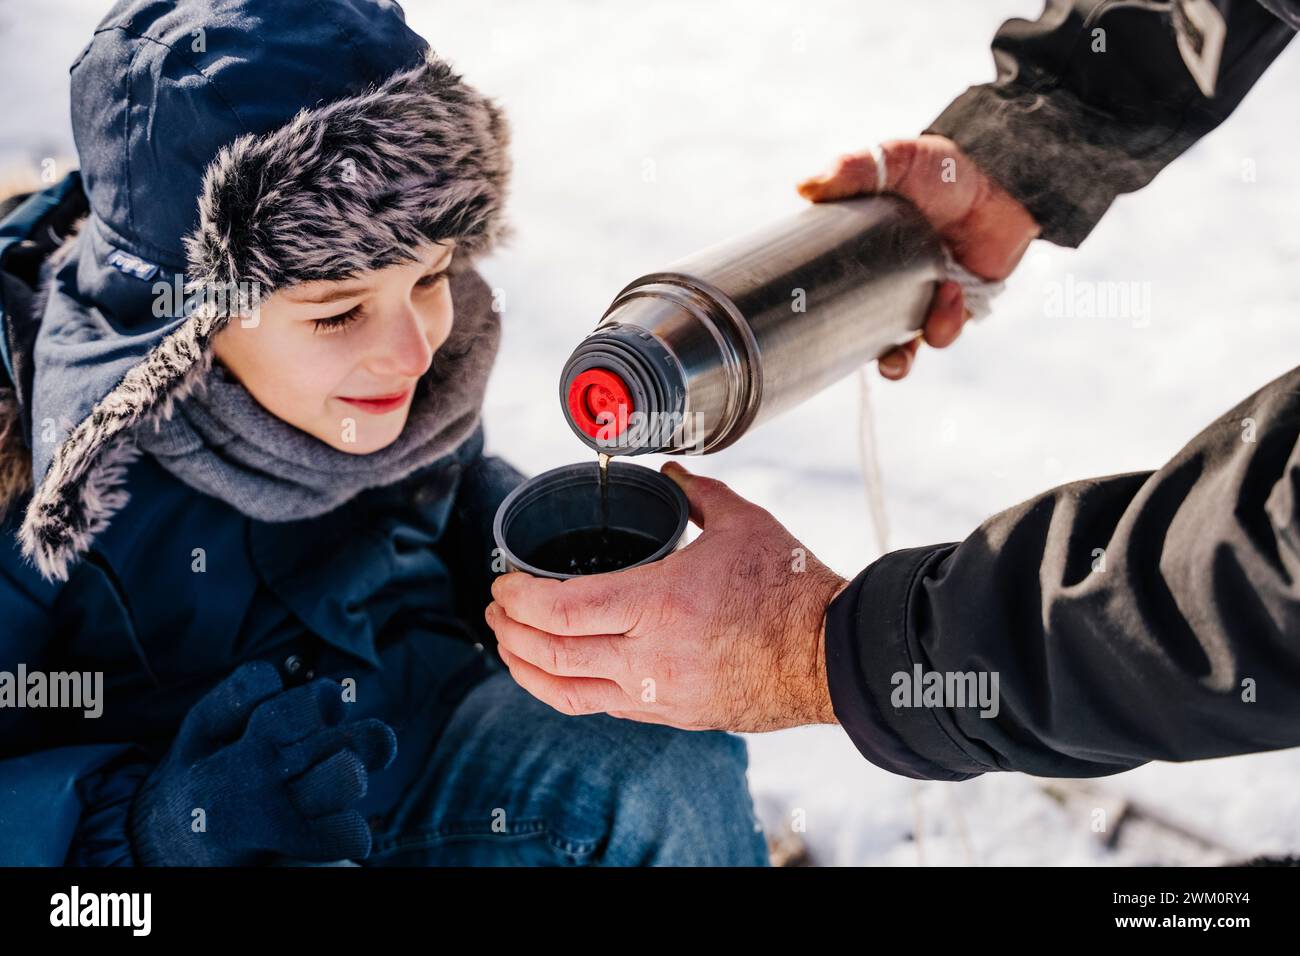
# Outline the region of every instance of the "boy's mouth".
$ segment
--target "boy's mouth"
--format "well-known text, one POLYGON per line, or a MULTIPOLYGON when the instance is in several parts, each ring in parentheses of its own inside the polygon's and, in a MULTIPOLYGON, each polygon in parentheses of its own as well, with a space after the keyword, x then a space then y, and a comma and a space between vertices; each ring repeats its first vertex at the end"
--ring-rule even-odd
POLYGON ((384 414, 395 410, 403 405, 411 393, 412 389, 408 388, 400 392, 379 396, 355 397, 339 397, 343 401, 372 414, 384 414))

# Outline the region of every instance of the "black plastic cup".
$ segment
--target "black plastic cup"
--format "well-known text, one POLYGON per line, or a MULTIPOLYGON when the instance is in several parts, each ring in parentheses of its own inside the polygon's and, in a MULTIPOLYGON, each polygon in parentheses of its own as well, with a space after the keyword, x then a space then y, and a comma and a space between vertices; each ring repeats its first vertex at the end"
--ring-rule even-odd
POLYGON ((627 532, 653 540, 646 545, 655 550, 644 557, 606 571, 646 565, 669 555, 683 542, 689 515, 689 503, 680 486, 657 470, 616 460, 609 461, 607 479, 607 524, 603 517, 597 462, 573 464, 547 471, 519 485, 503 500, 496 513, 493 530, 495 542, 510 569, 545 578, 565 579, 587 575, 537 565, 536 561, 555 541, 578 532, 591 532, 593 538, 605 528, 614 533, 627 532))

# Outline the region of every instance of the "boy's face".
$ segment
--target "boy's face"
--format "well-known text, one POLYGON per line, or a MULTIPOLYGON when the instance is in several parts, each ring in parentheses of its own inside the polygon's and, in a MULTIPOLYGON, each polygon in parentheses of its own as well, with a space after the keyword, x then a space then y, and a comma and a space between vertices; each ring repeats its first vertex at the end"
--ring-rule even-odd
POLYGON ((424 246, 418 261, 387 267, 344 282, 318 281, 280 289, 262 301, 256 325, 233 318, 213 341, 214 354, 268 412, 339 450, 354 454, 369 454, 394 442, 405 425, 416 383, 430 367, 434 354, 450 335, 454 315, 447 271, 453 254, 453 241, 424 246))

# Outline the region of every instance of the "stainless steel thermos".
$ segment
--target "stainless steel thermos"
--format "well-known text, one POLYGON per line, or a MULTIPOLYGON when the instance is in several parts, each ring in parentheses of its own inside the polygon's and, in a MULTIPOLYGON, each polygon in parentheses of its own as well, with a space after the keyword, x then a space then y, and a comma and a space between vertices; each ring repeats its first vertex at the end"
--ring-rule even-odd
POLYGON ((578 437, 593 449, 611 454, 712 452, 732 444, 755 425, 800 402, 911 337, 921 328, 944 262, 938 236, 906 199, 883 195, 812 205, 781 221, 705 250, 632 281, 618 294, 594 330, 574 349, 559 378, 563 414, 578 437))

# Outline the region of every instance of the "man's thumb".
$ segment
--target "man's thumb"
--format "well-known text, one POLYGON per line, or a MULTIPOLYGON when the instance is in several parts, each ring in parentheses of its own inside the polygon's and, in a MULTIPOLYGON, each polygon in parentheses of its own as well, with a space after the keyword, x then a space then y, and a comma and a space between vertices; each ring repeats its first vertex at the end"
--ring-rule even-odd
POLYGON ((693 474, 677 461, 669 461, 663 465, 661 471, 681 487, 689 502, 691 519, 701 528, 705 528, 708 521, 716 523, 725 519, 727 514, 748 503, 720 480, 693 474))

